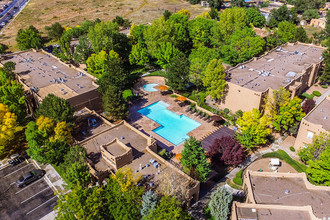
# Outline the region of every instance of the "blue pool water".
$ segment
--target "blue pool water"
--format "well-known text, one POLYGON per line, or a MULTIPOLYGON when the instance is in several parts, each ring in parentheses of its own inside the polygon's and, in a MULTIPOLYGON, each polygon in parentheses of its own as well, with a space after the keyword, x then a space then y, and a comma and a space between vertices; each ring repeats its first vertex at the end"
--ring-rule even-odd
POLYGON ((152 104, 146 107, 139 110, 138 112, 146 116, 156 122, 162 125, 152 131, 164 138, 175 145, 178 145, 185 141, 188 137, 187 133, 195 129, 201 125, 201 124, 190 118, 184 115, 178 115, 171 111, 166 108, 170 105, 162 101, 157 102, 152 104))
POLYGON ((152 92, 159 91, 153 87, 158 86, 158 84, 152 83, 150 84, 145 84, 143 87, 144 90, 150 92, 152 92))

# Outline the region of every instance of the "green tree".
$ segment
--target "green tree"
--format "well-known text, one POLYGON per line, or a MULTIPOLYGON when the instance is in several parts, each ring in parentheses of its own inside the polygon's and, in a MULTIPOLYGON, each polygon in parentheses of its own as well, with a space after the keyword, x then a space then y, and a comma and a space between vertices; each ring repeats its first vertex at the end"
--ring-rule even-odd
POLYGON ((278 28, 277 33, 280 38, 285 42, 293 42, 295 41, 295 37, 296 27, 294 24, 287 21, 283 21, 278 24, 278 28))
POLYGON ((73 55, 74 61, 78 63, 86 63, 87 59, 92 55, 93 51, 90 43, 86 35, 84 35, 79 37, 79 42, 77 46, 76 47, 75 51, 73 55))
POLYGON ((69 29, 64 32, 63 33, 59 40, 60 50, 60 51, 57 55, 59 58, 65 61, 68 61, 72 59, 73 53, 73 46, 72 48, 71 43, 73 36, 73 30, 71 29, 69 29))
POLYGON ((28 27, 30 28, 24 29, 20 29, 17 34, 16 41, 20 50, 26 50, 31 48, 40 49, 42 48, 44 44, 41 35, 37 29, 33 26, 32 25, 28 27))
POLYGON ((295 122, 300 121, 305 115, 301 107, 301 102, 302 100, 297 97, 293 99, 280 104, 280 108, 278 114, 274 116, 273 123, 274 128, 279 131, 287 130, 291 127, 295 125, 295 122))
POLYGON ((73 113, 74 115, 74 108, 70 105, 68 101, 62 98, 60 98, 52 94, 48 94, 44 99, 36 112, 36 116, 37 118, 41 116, 42 115, 49 118, 53 119, 56 122, 60 122, 64 121, 70 123, 74 121, 73 113))
POLYGON ((265 18, 260 12, 258 9, 251 7, 252 8, 248 8, 246 12, 247 20, 248 24, 252 24, 251 23, 256 27, 260 28, 264 27, 264 26, 266 22, 265 18))
POLYGON ((189 138, 189 139, 185 141, 184 146, 182 153, 181 152, 182 157, 180 161, 184 169, 184 171, 194 178, 202 182, 205 182, 209 173, 211 172, 210 166, 205 155, 205 152, 201 145, 201 142, 196 140, 196 138, 192 137, 189 138))
POLYGON ((171 219, 182 220, 186 220, 190 219, 190 217, 187 212, 184 211, 180 205, 180 202, 178 201, 173 197, 168 196, 164 195, 161 199, 155 210, 151 211, 151 213, 144 219, 153 220, 171 219))
POLYGON ((166 43, 161 43, 157 53, 154 55, 157 60, 156 63, 162 67, 162 68, 167 69, 167 67, 171 62, 174 59, 178 59, 178 57, 182 56, 182 54, 179 50, 175 48, 175 46, 168 42, 166 43))
POLYGON ((105 198, 104 193, 105 195, 105 190, 101 186, 97 186, 89 188, 86 188, 80 185, 75 186, 69 193, 65 194, 60 194, 55 208, 57 212, 56 220, 64 220, 71 219, 69 220, 87 219, 94 220, 101 219, 105 219, 109 218, 108 215, 108 209, 104 206, 105 198))
POLYGON ((144 65, 148 63, 149 63, 149 55, 147 49, 143 44, 137 43, 137 44, 132 46, 132 50, 129 56, 129 60, 131 64, 144 65))
POLYGON ((150 213, 156 210, 157 200, 158 202, 158 196, 153 191, 149 190, 142 196, 142 204, 141 213, 142 219, 146 218, 150 213))
MULTIPOLYGON (((322 54, 323 59, 324 57, 324 63, 325 65, 323 69, 322 74, 320 78, 320 81, 324 83, 330 84, 330 40, 328 40, 327 43, 327 48, 322 54)), ((328 14, 330 15, 330 11, 328 14)))
POLYGON ((298 154, 302 161, 306 163, 311 160, 316 161, 314 160, 318 160, 321 154, 325 149, 330 148, 330 135, 326 133, 320 133, 319 135, 315 136, 314 136, 312 144, 307 144, 307 147, 305 147, 301 148, 298 152, 298 154))
POLYGON ((212 98, 216 99, 220 99, 223 96, 226 85, 224 68, 222 64, 222 60, 213 59, 210 62, 207 66, 205 70, 202 74, 203 76, 203 84, 206 88, 207 90, 207 94, 209 94, 212 98))
POLYGON ((243 0, 232 0, 231 2, 231 6, 234 7, 245 7, 245 1, 243 0))
POLYGON ((166 10, 165 10, 163 14, 163 15, 165 19, 165 21, 169 19, 172 14, 170 11, 166 10))
POLYGON ((8 46, 4 44, 0 43, 0 54, 1 54, 5 53, 8 48, 8 46))
POLYGON ((57 165, 63 162, 64 156, 69 149, 69 145, 72 141, 71 134, 71 126, 63 122, 55 124, 53 120, 44 116, 40 116, 35 122, 33 121, 29 123, 25 132, 29 148, 27 152, 29 156, 39 162, 46 164, 53 164, 57 165), (61 134, 66 134, 67 136, 65 137, 61 134))
POLYGON ((108 86, 108 87, 105 92, 105 93, 102 94, 102 97, 103 107, 106 113, 106 115, 110 116, 113 120, 124 119, 128 116, 128 107, 126 103, 123 98, 121 91, 117 88, 113 86, 108 86))
MULTIPOLYGON (((224 3, 224 0, 208 0, 208 2, 211 8, 216 8, 214 9, 220 10, 222 7, 224 3)), ((215 18, 212 18, 212 15, 211 18, 213 19, 215 18)))
POLYGON ((222 187, 218 187, 216 191, 212 193, 210 201, 208 205, 208 207, 213 218, 219 220, 227 220, 229 215, 230 215, 230 211, 231 205, 233 198, 232 194, 223 186, 222 187))
POLYGON ((319 18, 319 14, 317 9, 307 9, 309 10, 305 10, 302 16, 303 19, 309 22, 314 18, 319 18))
POLYGON ((291 96, 290 92, 282 87, 281 86, 279 90, 274 90, 272 95, 267 97, 265 101, 265 105, 263 106, 265 114, 272 120, 274 117, 274 116, 279 114, 280 112, 280 107, 285 103, 290 101, 290 96, 291 96))
POLYGON ((190 68, 190 74, 189 76, 191 81, 195 84, 197 88, 201 87, 203 83, 202 79, 203 77, 202 73, 206 68, 210 61, 214 59, 219 59, 220 55, 220 53, 215 49, 204 47, 198 47, 197 49, 193 49, 190 55, 189 54, 190 68))
POLYGON ((301 27, 296 28, 295 35, 295 41, 303 42, 304 43, 308 43, 310 41, 307 35, 306 31, 303 27, 299 26, 301 27))
POLYGON ((213 20, 207 19, 202 17, 198 17, 188 22, 190 23, 189 24, 189 34, 192 40, 194 48, 203 47, 201 46, 209 47, 211 43, 211 39, 212 35, 211 34, 211 30, 214 25, 217 23, 213 20))
MULTIPOLYGON (((87 70, 89 73, 97 77, 98 78, 100 78, 105 69, 105 66, 109 57, 109 56, 106 52, 102 50, 97 54, 91 54, 91 56, 86 60, 87 70)), ((119 55, 117 57, 119 60, 119 55)))
POLYGON ((180 57, 175 59, 167 66, 167 79, 166 84, 170 86, 172 89, 181 91, 185 89, 185 88, 188 84, 189 80, 189 61, 184 57, 180 57))
MULTIPOLYGON (((169 40, 175 48, 185 53, 188 52, 191 46, 190 42, 189 29, 189 16, 185 14, 181 14, 178 13, 171 15, 169 19, 166 21, 166 25, 168 28, 169 33, 170 31, 169 40)), ((161 47, 161 44, 166 42, 162 42, 160 45, 161 47)))
POLYGON ((124 18, 120 16, 116 16, 116 18, 112 20, 113 23, 117 23, 118 25, 125 28, 129 28, 131 25, 131 21, 130 23, 129 19, 124 19, 124 18))
POLYGON ((45 29, 49 38, 54 40, 56 41, 60 39, 62 35, 65 30, 61 25, 59 22, 55 22, 57 23, 54 23, 50 26, 46 26, 45 29))
POLYGON ((233 8, 229 8, 224 10, 220 15, 220 20, 219 24, 220 30, 224 38, 225 39, 229 38, 231 34, 235 32, 235 30, 241 29, 247 26, 248 22, 247 19, 246 10, 243 8, 239 8, 235 7, 233 8))
POLYGON ((211 18, 211 19, 218 20, 219 20, 219 13, 217 9, 212 7, 211 6, 211 10, 208 12, 211 18))
POLYGON ((243 113, 243 116, 237 119, 237 123, 240 127, 241 133, 237 135, 236 139, 240 142, 240 144, 250 150, 253 148, 258 145, 266 144, 267 140, 267 137, 271 134, 272 130, 268 126, 272 123, 266 115, 262 116, 259 110, 257 109, 253 109, 252 111, 246 112, 243 113))
POLYGON ((123 91, 122 95, 125 101, 129 101, 133 99, 134 96, 131 89, 127 89, 123 91))
POLYGON ((62 176, 64 180, 67 184, 70 189, 72 189, 78 185, 80 185, 86 188, 91 181, 91 175, 89 171, 89 167, 87 166, 86 155, 86 149, 78 145, 71 147, 67 154, 64 157, 64 162, 60 164, 60 168, 63 172, 62 176))
POLYGON ((306 163, 310 166, 306 169, 307 176, 308 174, 309 179, 316 183, 321 185, 330 186, 330 147, 328 143, 328 147, 322 152, 317 160, 311 160, 306 163))

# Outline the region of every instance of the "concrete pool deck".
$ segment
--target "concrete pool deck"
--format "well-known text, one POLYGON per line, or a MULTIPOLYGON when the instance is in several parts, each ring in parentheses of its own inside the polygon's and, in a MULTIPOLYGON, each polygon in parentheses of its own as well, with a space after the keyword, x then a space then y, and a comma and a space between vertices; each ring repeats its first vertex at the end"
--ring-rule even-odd
POLYGON ((193 114, 185 112, 188 106, 181 107, 177 104, 180 102, 175 102, 175 98, 170 97, 170 95, 165 96, 161 95, 160 91, 152 92, 147 92, 142 88, 144 84, 151 83, 156 83, 160 85, 165 85, 165 81, 163 77, 151 76, 149 77, 144 77, 137 83, 135 88, 136 90, 144 92, 146 95, 140 99, 137 103, 133 104, 130 108, 130 114, 129 123, 136 127, 136 125, 140 126, 138 129, 149 135, 154 137, 158 142, 161 147, 166 149, 176 154, 181 153, 184 147, 182 143, 176 146, 162 137, 151 131, 160 126, 160 124, 137 112, 142 108, 161 100, 170 105, 167 109, 179 115, 183 114, 196 121, 200 123, 201 125, 187 134, 194 137, 199 140, 212 133, 220 127, 213 126, 213 122, 209 123, 201 119, 193 114))

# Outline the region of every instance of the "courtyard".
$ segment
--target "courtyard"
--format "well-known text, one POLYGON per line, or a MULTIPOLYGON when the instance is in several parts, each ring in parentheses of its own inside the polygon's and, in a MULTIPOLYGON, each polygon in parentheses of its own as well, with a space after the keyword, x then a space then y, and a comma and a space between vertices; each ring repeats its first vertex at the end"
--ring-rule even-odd
MULTIPOLYGON (((161 92, 157 87, 165 84, 165 79, 162 77, 154 76, 142 77, 136 85, 135 90, 139 93, 144 95, 135 103, 131 105, 130 110, 130 117, 128 121, 132 125, 136 127, 141 131, 155 138, 160 146, 176 154, 180 153, 183 149, 183 142, 176 145, 171 142, 153 131, 155 129, 161 126, 160 124, 154 121, 148 117, 140 113, 140 110, 157 102, 161 101, 167 104, 167 110, 168 110, 182 117, 186 116, 200 124, 199 126, 192 130, 187 133, 188 136, 194 136, 197 140, 201 140, 212 133, 216 131, 219 127, 214 126, 212 121, 208 121, 204 120, 199 116, 194 113, 186 112, 188 105, 181 107, 179 101, 177 101, 176 97, 172 97, 168 94, 163 96, 161 92), (147 91, 142 87, 149 84, 155 84, 154 87, 156 91, 147 91)), ((174 128, 171 132, 175 135, 176 131, 174 128)))

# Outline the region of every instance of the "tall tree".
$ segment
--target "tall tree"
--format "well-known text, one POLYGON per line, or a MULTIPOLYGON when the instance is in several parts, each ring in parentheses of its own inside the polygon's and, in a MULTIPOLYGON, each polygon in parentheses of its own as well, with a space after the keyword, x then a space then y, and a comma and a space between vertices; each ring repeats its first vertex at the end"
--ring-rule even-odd
POLYGON ((183 55, 179 50, 175 48, 175 46, 168 42, 166 43, 161 43, 157 53, 155 54, 155 58, 157 59, 156 63, 162 67, 162 68, 167 69, 167 66, 171 63, 173 59, 177 59, 181 56, 183 56, 183 55))
POLYGON ((54 40, 56 41, 60 39, 62 35, 65 30, 59 22, 55 22, 57 23, 54 23, 50 26, 46 26, 45 29, 47 33, 49 38, 54 40))
POLYGON ((231 165, 235 166, 239 164, 243 161, 244 157, 244 152, 242 148, 236 139, 233 138, 228 136, 226 136, 219 139, 216 139, 210 149, 210 150, 209 154, 212 160, 212 163, 216 163, 221 162, 225 164, 226 165, 231 165))
POLYGON ((328 148, 330 148, 330 135, 326 133, 321 133, 318 135, 314 136, 312 144, 307 144, 307 147, 301 148, 298 152, 298 154, 302 161, 306 163, 311 160, 316 161, 314 160, 318 160, 322 152, 328 148))
POLYGON ((182 207, 180 206, 180 202, 173 197, 171 197, 166 195, 161 198, 161 199, 155 210, 151 211, 149 215, 145 217, 145 219, 150 220, 174 219, 179 220, 186 220, 190 219, 190 217, 188 213, 184 211, 182 207))
MULTIPOLYGON (((330 84, 330 41, 328 38, 326 45, 327 43, 327 48, 322 54, 323 59, 324 57, 324 63, 325 65, 323 69, 322 74, 320 78, 320 81, 323 83, 330 84)), ((329 16, 330 18, 330 12, 328 12, 329 16)), ((330 23, 329 26, 327 23, 327 27, 328 26, 330 27, 330 23)), ((330 37, 330 32, 329 35, 330 37)))
POLYGON ((4 105, 5 104, 0 103, 0 152, 1 159, 3 155, 10 150, 11 145, 12 147, 12 142, 15 138, 17 132, 22 129, 18 126, 17 120, 17 116, 9 110, 8 106, 4 105))
POLYGON ((236 30, 241 29, 247 26, 247 19, 246 12, 244 8, 239 8, 235 7, 233 8, 229 8, 224 10, 220 15, 220 20, 219 24, 220 30, 225 39, 229 38, 230 35, 236 30))
POLYGON ((211 214, 214 219, 221 220, 227 220, 230 213, 231 201, 232 203, 233 198, 232 194, 223 186, 222 187, 218 187, 216 191, 212 193, 210 201, 208 205, 208 207, 210 210, 211 214))
POLYGON ((194 178, 201 181, 201 182, 205 182, 209 173, 210 173, 210 166, 205 155, 204 149, 202 148, 201 143, 201 142, 196 140, 194 137, 190 137, 189 139, 185 141, 184 146, 184 148, 181 154, 182 156, 180 162, 187 173, 194 178))
POLYGON ((29 28, 25 29, 20 29, 17 34, 16 41, 20 50, 26 50, 32 48, 36 49, 40 49, 43 47, 44 43, 40 33, 39 32, 35 27, 31 25, 29 28))
POLYGON ((87 59, 90 57, 93 52, 91 45, 86 35, 84 35, 79 37, 79 42, 77 46, 73 55, 74 61, 78 63, 86 63, 87 59))
MULTIPOLYGON (((105 51, 101 50, 98 54, 91 54, 91 56, 87 59, 86 63, 87 67, 87 71, 98 78, 100 78, 105 69, 105 65, 106 65, 109 58, 109 56, 105 51)), ((116 58, 117 56, 116 63, 120 64, 119 63, 119 56, 117 53, 116 58)))
POLYGON ((306 168, 306 172, 309 178, 310 179, 314 182, 321 185, 330 186, 330 147, 328 143, 328 147, 322 152, 317 160, 311 160, 306 163, 310 166, 306 168))
POLYGON ((254 148, 255 146, 265 144, 267 141, 267 137, 271 134, 272 130, 268 127, 271 123, 270 119, 265 115, 262 116, 259 110, 257 109, 253 109, 252 111, 246 112, 243 113, 243 116, 237 119, 237 123, 240 127, 241 133, 236 136, 237 140, 245 147, 250 150, 254 148))
POLYGON ((222 60, 218 60, 214 59, 210 61, 205 70, 202 74, 203 76, 203 84, 206 88, 207 90, 207 94, 209 94, 212 98, 216 99, 220 99, 223 95, 226 85, 224 68, 222 64, 222 60))
POLYGON ((319 18, 319 14, 317 9, 307 9, 309 10, 305 10, 302 16, 302 18, 309 22, 313 19, 318 18, 319 18))
POLYGON ((206 18, 198 17, 194 19, 189 21, 189 34, 192 40, 193 46, 195 48, 202 47, 200 46, 210 47, 212 34, 211 36, 211 30, 214 25, 216 25, 216 21, 212 20, 206 18))
POLYGON ((148 63, 149 63, 149 55, 147 49, 144 44, 140 43, 138 43, 132 46, 132 50, 129 56, 129 60, 131 64, 144 65, 148 63))
POLYGON ((261 28, 265 26, 266 20, 264 16, 262 15, 258 9, 251 7, 249 8, 248 8, 246 12, 247 18, 248 25, 252 23, 255 27, 261 28))
POLYGON ((41 116, 42 115, 49 118, 53 119, 56 122, 60 122, 64 121, 70 123, 72 123, 74 119, 73 116, 74 112, 74 108, 70 105, 68 101, 62 98, 60 98, 52 94, 48 94, 44 99, 36 112, 36 116, 37 118, 41 116))
POLYGON ((8 46, 4 44, 0 43, 0 54, 1 54, 5 53, 8 48, 8 46))
POLYGON ((158 196, 153 191, 149 190, 142 196, 142 204, 141 213, 142 219, 146 218, 150 213, 156 210, 157 200, 158 202, 158 196))
POLYGON ((185 88, 188 84, 189 78, 189 63, 188 59, 183 56, 180 57, 175 59, 167 66, 167 79, 166 84, 170 86, 172 89, 181 91, 185 89, 185 88))
POLYGON ((287 130, 291 127, 294 126, 295 122, 301 121, 301 120, 305 115, 301 107, 301 101, 302 100, 297 97, 293 99, 285 102, 280 105, 279 113, 278 114, 274 116, 273 123, 274 128, 279 131, 287 130))
POLYGON ((107 115, 111 117, 113 120, 124 119, 128 116, 128 107, 125 101, 122 96, 122 94, 120 90, 114 86, 108 86, 102 96, 103 107, 107 115))
POLYGON ((303 111, 306 115, 315 107, 315 101, 312 99, 309 99, 305 100, 302 107, 303 111))
POLYGON ((296 27, 294 24, 287 21, 283 21, 278 24, 278 28, 277 33, 280 38, 285 42, 293 42, 295 41, 295 37, 296 27))

